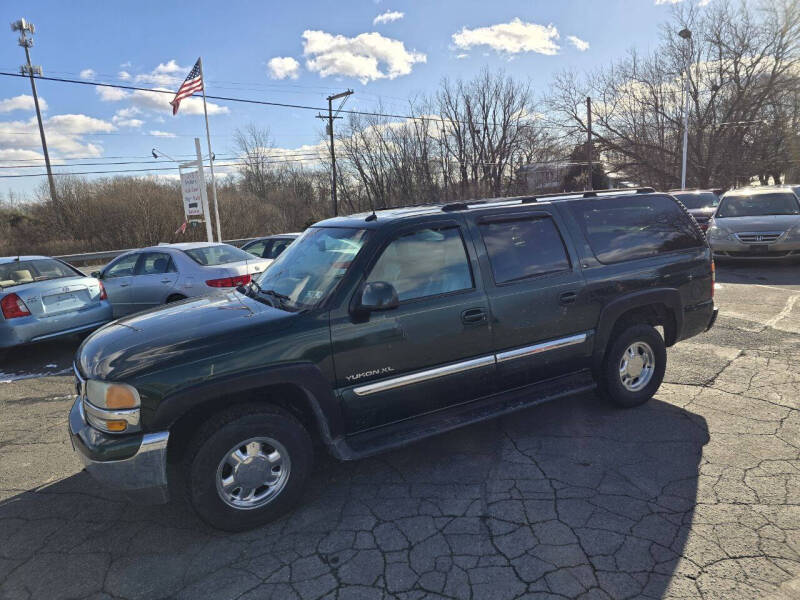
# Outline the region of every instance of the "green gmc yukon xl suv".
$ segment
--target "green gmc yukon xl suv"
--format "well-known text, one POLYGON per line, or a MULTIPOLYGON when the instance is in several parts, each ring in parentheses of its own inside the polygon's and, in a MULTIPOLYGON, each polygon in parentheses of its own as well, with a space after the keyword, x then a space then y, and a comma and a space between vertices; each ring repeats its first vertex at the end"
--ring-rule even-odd
POLYGON ((624 408, 642 404, 654 395, 665 373, 666 347, 710 329, 716 316, 713 298, 714 272, 709 246, 694 220, 672 196, 646 189, 547 197, 525 197, 394 209, 322 221, 305 231, 257 281, 223 294, 179 302, 111 322, 88 337, 79 349, 75 365, 77 396, 69 417, 70 436, 88 471, 96 478, 143 501, 166 502, 171 494, 183 496, 206 522, 224 530, 243 530, 268 521, 300 502, 317 443, 341 460, 358 459, 468 424, 596 388, 600 396, 624 408))

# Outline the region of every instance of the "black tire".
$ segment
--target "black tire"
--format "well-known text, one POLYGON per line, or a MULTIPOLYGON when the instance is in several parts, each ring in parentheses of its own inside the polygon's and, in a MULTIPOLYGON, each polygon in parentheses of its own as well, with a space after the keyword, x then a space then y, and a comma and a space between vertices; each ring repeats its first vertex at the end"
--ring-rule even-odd
POLYGON ((185 496, 192 507, 203 520, 213 527, 227 531, 244 531, 272 521, 299 503, 303 488, 313 463, 313 450, 310 436, 300 422, 284 410, 270 405, 247 404, 235 407, 215 415, 202 425, 190 443, 184 458, 182 469, 185 496), (288 454, 289 462, 288 474, 281 490, 266 504, 252 508, 237 508, 224 501, 217 487, 218 470, 224 457, 238 444, 257 437, 267 437, 280 444, 288 454))
POLYGON ((183 295, 179 294, 173 294, 166 299, 165 304, 167 304, 183 300, 185 300, 187 297, 183 295))
MULTIPOLYGON (((619 330, 613 334, 608 346, 599 375, 599 391, 603 397, 618 406, 626 408, 634 407, 643 404, 653 397, 663 381, 666 365, 666 349, 664 341, 659 333, 654 327, 644 324, 634 324, 619 330), (633 391, 624 385, 620 371, 620 366, 627 349, 637 342, 642 342, 650 348, 654 359, 652 373, 645 386, 633 391)), ((637 381, 635 378, 632 383, 636 385, 637 381)))

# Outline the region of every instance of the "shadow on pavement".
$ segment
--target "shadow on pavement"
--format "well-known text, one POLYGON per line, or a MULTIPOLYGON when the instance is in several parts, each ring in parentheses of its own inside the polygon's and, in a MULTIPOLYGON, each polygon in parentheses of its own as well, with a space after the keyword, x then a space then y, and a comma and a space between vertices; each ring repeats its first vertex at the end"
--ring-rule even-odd
POLYGON ((758 260, 736 261, 716 259, 716 281, 720 283, 730 283, 776 285, 800 285, 800 259, 793 262, 780 262, 765 260, 758 260))
POLYGON ((0 382, 5 381, 71 373, 71 365, 78 348, 84 337, 70 336, 65 338, 7 349, 5 352, 0 351, 0 382))
POLYGON ((548 592, 566 597, 606 598, 695 594, 691 579, 675 572, 691 526, 696 500, 699 464, 709 434, 704 418, 659 400, 629 411, 614 410, 591 394, 523 411, 506 418, 463 429, 380 457, 346 464, 320 455, 304 504, 277 522, 247 533, 227 534, 210 529, 175 503, 161 507, 138 507, 100 489, 83 473, 0 502, 0 597, 52 598, 87 597, 102 591, 116 598, 320 598, 338 589, 340 597, 467 597, 499 599, 548 592))

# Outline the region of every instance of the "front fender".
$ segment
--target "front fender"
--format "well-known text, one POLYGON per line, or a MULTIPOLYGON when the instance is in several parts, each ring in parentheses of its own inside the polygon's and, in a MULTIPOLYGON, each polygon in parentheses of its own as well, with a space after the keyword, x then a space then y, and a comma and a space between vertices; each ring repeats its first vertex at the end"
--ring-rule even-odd
POLYGON ((203 382, 186 388, 163 398, 146 424, 147 428, 154 431, 167 430, 180 418, 192 410, 211 402, 273 385, 286 384, 296 386, 303 391, 316 418, 320 433, 325 443, 330 444, 334 439, 344 434, 344 423, 339 403, 336 399, 330 384, 318 367, 310 363, 291 363, 243 373, 238 373, 203 382))

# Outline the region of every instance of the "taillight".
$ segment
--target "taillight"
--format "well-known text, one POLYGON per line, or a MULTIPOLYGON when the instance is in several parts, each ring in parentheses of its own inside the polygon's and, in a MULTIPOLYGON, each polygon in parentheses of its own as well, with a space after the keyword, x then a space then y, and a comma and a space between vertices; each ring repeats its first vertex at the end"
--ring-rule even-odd
POLYGON ((19 317, 29 316, 31 314, 23 300, 16 294, 13 293, 6 296, 0 300, 0 308, 6 320, 19 317))
POLYGON ((98 280, 100 292, 99 300, 107 300, 108 296, 105 288, 102 282, 98 280))
POLYGON ((205 282, 208 286, 217 288, 236 287, 250 283, 251 279, 251 275, 247 274, 248 275, 242 275, 231 277, 208 280, 205 282))
POLYGON ((711 296, 712 300, 714 298, 715 282, 715 264, 713 258, 711 261, 711 296))

